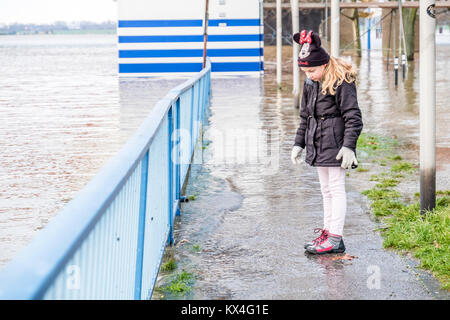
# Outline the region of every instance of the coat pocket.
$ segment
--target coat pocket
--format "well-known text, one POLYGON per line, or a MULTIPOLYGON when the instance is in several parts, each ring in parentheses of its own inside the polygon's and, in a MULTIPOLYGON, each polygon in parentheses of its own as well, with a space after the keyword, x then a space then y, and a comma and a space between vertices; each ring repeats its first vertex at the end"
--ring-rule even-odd
POLYGON ((336 149, 337 145, 334 132, 334 123, 333 119, 328 119, 324 121, 323 121, 321 126, 320 143, 320 148, 321 152, 325 152, 330 149, 336 149))
POLYGON ((310 118, 312 117, 308 116, 306 125, 305 136, 305 150, 308 143, 308 139, 309 133, 308 135, 310 128, 310 118))
POLYGON ((335 122, 333 118, 333 124, 332 128, 333 140, 335 144, 335 147, 338 148, 339 148, 339 145, 336 134, 335 122))
POLYGON ((343 118, 339 117, 335 117, 337 118, 333 118, 333 132, 334 140, 336 144, 336 148, 341 148, 343 144, 344 134, 344 123, 343 118))

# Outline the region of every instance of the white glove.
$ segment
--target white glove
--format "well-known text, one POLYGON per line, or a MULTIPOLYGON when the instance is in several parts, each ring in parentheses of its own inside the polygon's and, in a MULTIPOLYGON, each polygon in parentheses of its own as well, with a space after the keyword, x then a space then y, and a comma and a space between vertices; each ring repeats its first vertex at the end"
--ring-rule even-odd
POLYGON ((299 146, 294 146, 291 152, 291 160, 293 164, 299 164, 302 162, 301 155, 304 149, 299 146))
POLYGON ((355 153, 350 149, 346 147, 343 146, 340 150, 336 157, 336 160, 341 160, 339 159, 343 158, 341 165, 342 168, 346 169, 350 167, 354 162, 355 165, 359 165, 358 164, 355 153))

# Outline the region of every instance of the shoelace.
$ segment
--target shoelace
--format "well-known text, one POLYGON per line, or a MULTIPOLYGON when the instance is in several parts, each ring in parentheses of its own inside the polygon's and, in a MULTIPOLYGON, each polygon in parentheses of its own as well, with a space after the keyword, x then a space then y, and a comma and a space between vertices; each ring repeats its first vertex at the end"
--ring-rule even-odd
POLYGON ((320 236, 313 240, 313 243, 320 243, 325 239, 326 239, 328 233, 326 229, 316 228, 315 230, 314 228, 314 233, 316 233, 321 232, 320 236))

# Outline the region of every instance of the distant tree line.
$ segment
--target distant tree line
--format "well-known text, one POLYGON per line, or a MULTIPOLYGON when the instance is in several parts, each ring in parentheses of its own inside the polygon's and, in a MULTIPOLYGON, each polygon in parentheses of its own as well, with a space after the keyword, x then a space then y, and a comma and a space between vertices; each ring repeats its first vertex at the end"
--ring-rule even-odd
POLYGON ((75 30, 115 30, 117 23, 114 21, 108 21, 99 23, 87 21, 69 22, 62 21, 58 21, 51 24, 32 24, 14 23, 7 25, 0 25, 0 34, 51 34, 57 32, 75 30))

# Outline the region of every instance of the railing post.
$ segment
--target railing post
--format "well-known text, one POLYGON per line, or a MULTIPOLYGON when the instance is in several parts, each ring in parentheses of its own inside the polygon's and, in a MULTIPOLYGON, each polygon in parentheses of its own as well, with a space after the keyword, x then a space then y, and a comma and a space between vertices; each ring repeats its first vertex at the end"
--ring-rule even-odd
POLYGON ((195 100, 196 96, 195 95, 195 90, 196 84, 194 84, 189 90, 191 95, 190 108, 190 117, 189 126, 190 146, 190 153, 192 156, 193 148, 193 117, 195 100))
POLYGON ((142 279, 143 261, 144 250, 145 230, 145 224, 147 195, 148 167, 149 151, 148 149, 142 160, 141 165, 141 174, 139 214, 138 230, 137 249, 136 261, 135 282, 135 287, 134 300, 141 300, 142 279))
MULTIPOLYGON (((173 196, 174 192, 173 179, 173 167, 172 150, 173 142, 172 144, 173 124, 173 103, 168 112, 168 191, 167 189, 168 195, 168 210, 169 232, 168 238, 167 242, 170 247, 174 241, 173 232, 173 196)), ((177 189, 177 186, 174 187, 177 189)), ((176 116, 178 117, 178 113, 176 116)))
MULTIPOLYGON (((180 199, 181 197, 181 187, 180 174, 181 170, 180 159, 180 151, 181 153, 180 146, 180 99, 178 99, 175 104, 175 115, 171 114, 173 119, 173 117, 175 117, 175 121, 176 143, 176 152, 175 175, 175 193, 176 199, 180 199)), ((180 212, 179 208, 177 208, 176 216, 180 216, 180 212)), ((172 161, 173 163, 173 158, 172 161)))

